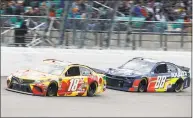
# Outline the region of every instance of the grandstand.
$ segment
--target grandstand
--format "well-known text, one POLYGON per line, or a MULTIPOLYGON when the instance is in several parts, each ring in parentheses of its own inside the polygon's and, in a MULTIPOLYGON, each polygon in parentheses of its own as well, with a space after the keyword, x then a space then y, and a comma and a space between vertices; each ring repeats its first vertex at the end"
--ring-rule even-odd
MULTIPOLYGON (((102 36, 110 38, 109 33, 114 32, 112 31, 124 32, 128 34, 143 32, 150 33, 177 33, 181 36, 181 32, 191 34, 192 30, 192 0, 122 0, 118 1, 106 0, 70 0, 68 1, 60 0, 2 0, 1 5, 2 6, 0 10, 1 16, 1 27, 13 27, 17 26, 20 27, 22 20, 17 20, 22 18, 24 20, 29 21, 27 24, 32 30, 38 28, 43 29, 48 31, 50 28, 50 31, 54 29, 59 31, 57 39, 66 38, 61 36, 63 31, 74 31, 73 27, 76 26, 75 30, 80 30, 80 32, 88 31, 92 30, 99 32, 109 32, 106 36, 102 36), (85 22, 81 19, 87 18, 89 22, 85 22), (64 11, 68 11, 66 15, 64 11), (65 20, 65 15, 67 18, 66 22, 65 20), (73 22, 76 18, 76 23, 73 22)), ((6 30, 3 30, 3 35, 5 34, 6 30)), ((79 38, 85 38, 84 35, 79 38)), ((44 30, 40 35, 44 34, 44 30)), ((35 38, 33 33, 33 39, 35 38)))

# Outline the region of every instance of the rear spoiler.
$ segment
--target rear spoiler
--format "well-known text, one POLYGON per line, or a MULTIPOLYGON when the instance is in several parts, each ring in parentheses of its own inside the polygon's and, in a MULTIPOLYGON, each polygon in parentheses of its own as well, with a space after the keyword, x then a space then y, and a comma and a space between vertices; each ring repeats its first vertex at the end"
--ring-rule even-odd
POLYGON ((47 59, 43 60, 43 62, 48 61, 57 62, 55 61, 59 62, 63 62, 64 61, 53 59, 47 59))
POLYGON ((190 68, 182 66, 177 66, 182 70, 188 72, 189 72, 190 68))
POLYGON ((105 74, 106 72, 103 70, 98 69, 94 68, 91 69, 97 73, 101 74, 105 74))

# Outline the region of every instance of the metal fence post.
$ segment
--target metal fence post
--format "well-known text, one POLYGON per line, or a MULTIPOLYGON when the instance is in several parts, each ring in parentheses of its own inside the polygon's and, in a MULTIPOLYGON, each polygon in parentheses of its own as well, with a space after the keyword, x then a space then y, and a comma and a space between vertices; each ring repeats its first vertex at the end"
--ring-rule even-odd
MULTIPOLYGON (((163 46, 163 32, 161 30, 160 35, 160 48, 164 47, 163 46)), ((162 22, 161 25, 162 28, 164 26, 162 22)))
POLYGON ((84 45, 85 41, 85 40, 87 32, 87 23, 88 25, 90 21, 92 8, 93 4, 93 0, 89 0, 88 3, 88 5, 86 7, 87 14, 85 19, 83 19, 84 21, 83 26, 81 30, 81 41, 80 48, 84 47, 85 43, 84 45))
POLYGON ((167 48, 167 40, 168 42, 167 38, 167 34, 163 35, 165 36, 164 47, 164 51, 165 51, 169 50, 167 48))
POLYGON ((120 26, 120 22, 118 22, 119 30, 118 28, 117 40, 117 45, 119 48, 120 44, 120 32, 121 34, 120 29, 121 29, 120 26))
POLYGON ((184 46, 184 31, 183 33, 184 28, 182 24, 181 35, 181 48, 185 47, 184 46))
MULTIPOLYGON (((44 33, 42 37, 42 38, 45 43, 47 36, 48 38, 47 33, 49 29, 49 25, 51 21, 50 22, 49 12, 50 8, 49 6, 46 10, 46 16, 47 14, 46 22, 47 26, 44 31, 44 33)), ((50 1, 49 0, 49 2, 50 2, 50 1)))
POLYGON ((115 22, 116 11, 117 11, 119 5, 119 1, 117 0, 114 2, 114 6, 112 7, 114 7, 112 11, 113 14, 111 20, 110 21, 110 25, 108 34, 108 38, 106 39, 106 43, 107 49, 110 45, 110 42, 112 38, 112 32, 114 28, 115 22))
POLYGON ((98 44, 98 34, 95 30, 94 32, 95 38, 95 46, 99 45, 98 44))
MULTIPOLYGON (((127 47, 130 42, 130 37, 129 37, 132 33, 132 10, 130 10, 128 24, 127 23, 126 37, 126 43, 125 47, 127 47)), ((131 6, 131 9, 133 9, 133 3, 131 6)))
POLYGON ((72 19, 73 27, 73 37, 72 44, 75 45, 76 35, 77 31, 76 33, 76 19, 72 19))
POLYGON ((160 33, 160 48, 164 47, 163 46, 162 41, 163 43, 163 35, 164 34, 160 33))
POLYGON ((103 46, 103 40, 102 40, 104 37, 102 32, 100 30, 99 33, 100 37, 99 44, 101 49, 103 46))
POLYGON ((139 34, 140 32, 139 37, 139 47, 142 47, 142 30, 140 28, 140 31, 139 34))
POLYGON ((0 24, 1 22, 0 26, 1 24, 0 29, 0 33, 1 35, 0 40, 1 46, 4 41, 3 36, 1 33, 3 32, 2 26, 3 28, 2 24, 3 26, 2 22, 2 18, 0 13, 0 24))
POLYGON ((65 0, 63 1, 64 3, 65 4, 63 9, 64 9, 61 19, 62 23, 61 21, 60 32, 61 32, 60 35, 61 36, 60 39, 59 45, 63 45, 63 42, 65 38, 64 34, 65 36, 65 34, 67 23, 68 16, 69 6, 70 2, 69 4, 69 0, 65 0))
POLYGON ((136 37, 134 33, 131 35, 133 35, 132 44, 132 50, 136 50, 136 42, 135 41, 136 37))

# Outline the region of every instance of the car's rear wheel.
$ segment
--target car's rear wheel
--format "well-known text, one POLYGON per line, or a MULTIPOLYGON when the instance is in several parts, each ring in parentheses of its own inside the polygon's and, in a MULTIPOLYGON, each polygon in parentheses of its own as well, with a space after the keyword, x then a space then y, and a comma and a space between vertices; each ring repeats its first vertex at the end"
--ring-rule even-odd
POLYGON ((148 83, 146 79, 142 79, 140 83, 139 84, 138 88, 138 92, 146 92, 147 91, 147 87, 148 83))
POLYGON ((57 96, 58 87, 57 86, 55 83, 51 83, 48 87, 47 89, 47 93, 46 96, 51 96, 49 97, 53 96, 57 96))
POLYGON ((95 82, 91 84, 88 89, 87 96, 92 97, 93 97, 96 91, 97 87, 97 86, 96 82, 95 82))
POLYGON ((180 79, 175 83, 174 88, 174 92, 180 92, 184 89, 183 88, 184 83, 182 79, 180 79))

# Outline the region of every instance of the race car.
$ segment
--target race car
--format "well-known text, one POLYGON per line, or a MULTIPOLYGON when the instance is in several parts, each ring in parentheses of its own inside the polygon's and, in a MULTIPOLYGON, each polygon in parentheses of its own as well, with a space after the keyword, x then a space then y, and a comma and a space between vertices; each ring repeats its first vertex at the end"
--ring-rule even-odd
POLYGON ((95 71, 94 68, 91 68, 87 66, 79 64, 75 64, 68 62, 64 62, 59 60, 51 59, 47 59, 42 61, 44 62, 37 68, 36 69, 32 69, 20 70, 15 73, 11 74, 7 79, 7 90, 26 94, 44 96, 91 96, 91 97, 97 94, 99 94, 105 91, 106 89, 106 81, 104 75, 95 71))
POLYGON ((139 57, 135 57, 128 61, 124 64, 117 68, 108 68, 105 72, 107 84, 107 88, 112 89, 124 91, 137 92, 179 92, 186 88, 190 87, 190 75, 189 68, 181 66, 179 66, 173 63, 162 61, 160 61, 153 59, 139 57))

